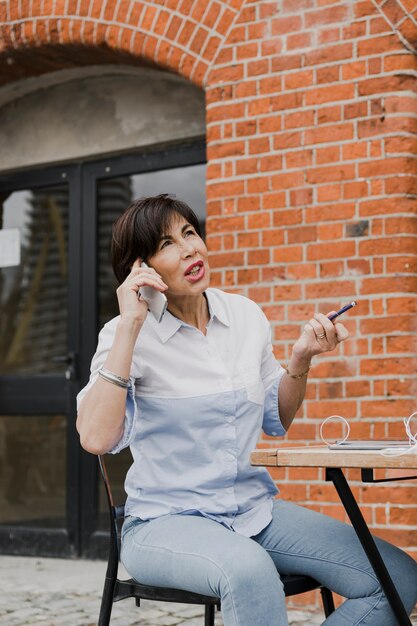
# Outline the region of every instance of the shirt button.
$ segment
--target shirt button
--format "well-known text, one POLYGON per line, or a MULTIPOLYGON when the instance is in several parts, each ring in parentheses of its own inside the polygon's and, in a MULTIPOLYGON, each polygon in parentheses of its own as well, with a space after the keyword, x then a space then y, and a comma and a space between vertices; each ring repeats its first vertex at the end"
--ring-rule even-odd
POLYGON ((232 416, 228 416, 227 415, 226 420, 229 423, 233 423, 234 419, 234 417, 232 416))

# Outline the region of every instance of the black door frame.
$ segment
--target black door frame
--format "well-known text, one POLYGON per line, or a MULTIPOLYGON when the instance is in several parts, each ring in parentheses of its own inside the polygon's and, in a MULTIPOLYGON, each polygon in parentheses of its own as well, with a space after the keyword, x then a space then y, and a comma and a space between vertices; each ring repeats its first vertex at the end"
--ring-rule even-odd
MULTIPOLYGON (((113 157, 84 165, 82 173, 82 193, 83 205, 89 209, 83 211, 82 231, 83 235, 82 258, 83 277, 81 317, 82 321, 81 341, 83 348, 80 358, 80 378, 82 386, 88 381, 91 359, 96 349, 97 341, 98 308, 97 223, 97 182, 105 179, 206 163, 206 147, 205 138, 160 148, 153 148, 136 155, 113 157)), ((81 469, 82 481, 80 529, 81 543, 81 553, 88 558, 100 558, 106 555, 108 547, 108 533, 97 530, 98 504, 98 466, 96 457, 90 454, 84 453, 81 458, 81 469)))
MULTIPOLYGON (((0 553, 63 556, 71 556, 78 553, 79 549, 79 502, 77 498, 77 485, 79 481, 79 447, 75 439, 74 421, 75 417, 75 406, 74 399, 78 389, 78 379, 67 380, 64 374, 43 374, 35 376, 0 376, 0 414, 25 414, 29 415, 62 413, 67 415, 66 502, 66 519, 67 527, 58 529, 10 525, 1 525, 0 530, 0 553)), ((76 356, 79 352, 79 325, 72 321, 79 319, 80 312, 79 282, 80 278, 80 266, 77 240, 79 236, 81 211, 80 200, 80 165, 66 165, 58 167, 47 167, 40 169, 14 172, 0 176, 0 189, 5 192, 10 192, 64 184, 68 185, 69 204, 68 209, 68 257, 71 262, 71 270, 68 274, 68 354, 72 352, 76 356)))

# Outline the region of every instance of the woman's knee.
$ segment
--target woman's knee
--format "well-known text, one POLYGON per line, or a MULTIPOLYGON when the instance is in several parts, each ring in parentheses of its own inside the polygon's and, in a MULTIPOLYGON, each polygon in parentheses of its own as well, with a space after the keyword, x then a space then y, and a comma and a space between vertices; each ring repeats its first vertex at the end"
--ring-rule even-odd
POLYGON ((274 593, 283 594, 283 587, 278 573, 272 559, 266 551, 254 541, 249 539, 245 544, 237 547, 234 555, 229 554, 227 559, 217 564, 222 572, 222 583, 231 588, 239 589, 239 593, 246 589, 250 594, 258 594, 259 590, 272 589, 274 593))

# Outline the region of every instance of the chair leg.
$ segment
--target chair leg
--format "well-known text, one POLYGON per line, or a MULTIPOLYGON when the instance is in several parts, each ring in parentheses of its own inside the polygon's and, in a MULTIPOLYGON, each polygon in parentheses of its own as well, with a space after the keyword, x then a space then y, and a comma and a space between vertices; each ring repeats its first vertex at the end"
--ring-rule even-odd
POLYGON ((113 603, 114 584, 114 580, 106 577, 103 592, 101 604, 99 617, 97 626, 109 626, 113 603))
POLYGON ((326 618, 327 617, 332 613, 335 611, 335 607, 333 598, 332 593, 329 589, 325 587, 321 587, 320 592, 322 597, 322 601, 325 614, 326 618))
POLYGON ((214 626, 215 620, 215 606, 213 605, 205 605, 205 615, 204 626, 214 626))

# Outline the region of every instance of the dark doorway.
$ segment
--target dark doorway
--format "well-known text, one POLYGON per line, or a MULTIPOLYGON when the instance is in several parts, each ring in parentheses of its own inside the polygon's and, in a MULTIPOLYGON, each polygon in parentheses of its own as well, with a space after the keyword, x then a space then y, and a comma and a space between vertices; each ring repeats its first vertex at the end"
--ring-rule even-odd
MULTIPOLYGON (((0 551, 4 553, 55 556, 81 555, 95 558, 105 554, 107 533, 104 498, 98 478, 96 458, 82 451, 75 428, 76 395, 88 379, 90 362, 101 326, 117 314, 116 285, 110 266, 109 247, 112 223, 133 199, 142 195, 170 192, 191 203, 205 226, 205 144, 198 142, 93 162, 13 173, 0 177, 0 223, 3 249, 0 253, 0 297, 1 301, 0 348, 0 551), (20 258, 16 258, 16 245, 20 246, 20 258)), ((123 480, 130 462, 130 453, 126 451, 108 460, 115 491, 123 499, 123 480)))

